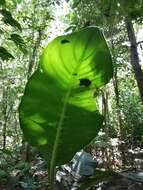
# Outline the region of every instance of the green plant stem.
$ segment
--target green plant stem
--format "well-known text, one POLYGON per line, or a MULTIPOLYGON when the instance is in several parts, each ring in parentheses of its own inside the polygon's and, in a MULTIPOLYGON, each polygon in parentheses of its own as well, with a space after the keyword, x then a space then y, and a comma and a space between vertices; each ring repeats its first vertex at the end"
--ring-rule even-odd
POLYGON ((61 118, 60 116, 59 124, 56 137, 54 145, 52 157, 51 159, 50 172, 49 171, 50 175, 49 178, 50 178, 49 183, 50 181, 50 190, 54 190, 55 184, 55 168, 56 158, 59 142, 59 140, 61 135, 63 122, 66 110, 67 103, 71 92, 71 87, 70 87, 65 97, 64 105, 62 111, 61 118))
POLYGON ((55 188, 55 168, 53 168, 50 170, 49 181, 50 190, 54 190, 55 188))
MULTIPOLYGON (((63 120, 64 120, 66 110, 68 101, 71 93, 73 81, 74 80, 74 76, 73 75, 71 85, 68 90, 65 96, 64 101, 63 110, 62 108, 61 116, 59 120, 58 128, 56 137, 53 150, 51 161, 50 168, 50 182, 49 180, 50 184, 50 190, 54 190, 55 184, 55 168, 56 158, 59 142, 62 131, 63 120)), ((77 71, 81 64, 81 60, 80 63, 77 67, 76 67, 74 72, 78 72, 77 71)), ((82 56, 81 57, 82 59, 82 56)))

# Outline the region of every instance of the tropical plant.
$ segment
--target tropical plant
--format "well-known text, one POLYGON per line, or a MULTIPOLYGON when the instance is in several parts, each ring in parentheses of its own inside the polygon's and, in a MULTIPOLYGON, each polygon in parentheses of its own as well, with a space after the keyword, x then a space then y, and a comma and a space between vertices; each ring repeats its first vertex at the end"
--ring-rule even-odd
POLYGON ((20 118, 20 123, 26 139, 33 145, 36 146, 48 162, 48 166, 50 177, 51 190, 54 188, 54 183, 55 167, 69 161, 77 151, 90 142, 97 134, 102 125, 103 120, 103 116, 99 114, 95 101, 94 92, 98 90, 98 88, 104 85, 109 81, 113 74, 113 67, 110 52, 102 33, 98 28, 93 27, 89 27, 78 32, 67 35, 58 37, 50 43, 44 51, 40 59, 39 67, 29 80, 19 108, 20 118))

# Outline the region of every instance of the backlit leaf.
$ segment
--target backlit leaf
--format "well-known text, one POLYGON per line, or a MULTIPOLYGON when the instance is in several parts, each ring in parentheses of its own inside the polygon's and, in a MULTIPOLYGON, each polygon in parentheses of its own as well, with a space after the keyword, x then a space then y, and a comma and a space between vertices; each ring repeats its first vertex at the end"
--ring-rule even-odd
POLYGON ((109 81, 112 76, 113 72, 112 62, 110 53, 102 33, 97 27, 90 27, 68 35, 58 37, 51 42, 45 49, 40 59, 40 64, 38 69, 29 80, 27 84, 26 89, 19 108, 20 114, 20 124, 26 139, 34 146, 36 146, 48 161, 50 168, 63 164, 69 161, 77 151, 90 142, 97 134, 102 125, 103 120, 103 116, 99 114, 96 105, 94 94, 95 89, 104 85, 109 81))

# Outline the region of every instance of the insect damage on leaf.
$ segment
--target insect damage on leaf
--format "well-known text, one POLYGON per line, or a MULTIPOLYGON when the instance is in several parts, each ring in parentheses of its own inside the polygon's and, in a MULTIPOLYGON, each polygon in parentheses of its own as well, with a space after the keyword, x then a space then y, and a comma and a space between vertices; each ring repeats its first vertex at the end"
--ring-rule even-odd
POLYGON ((78 85, 82 86, 85 86, 86 87, 90 86, 91 82, 89 79, 85 78, 81 79, 78 80, 80 80, 80 84, 78 85))
POLYGON ((68 43, 70 43, 70 41, 65 39, 61 40, 62 45, 63 44, 68 43))

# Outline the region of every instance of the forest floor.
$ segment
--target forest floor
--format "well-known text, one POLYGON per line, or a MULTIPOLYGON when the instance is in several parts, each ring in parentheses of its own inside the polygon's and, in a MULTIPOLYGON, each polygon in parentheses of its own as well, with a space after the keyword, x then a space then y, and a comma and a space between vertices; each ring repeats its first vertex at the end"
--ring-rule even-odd
MULTIPOLYGON (((22 160, 17 159, 17 162, 15 157, 13 160, 12 157, 2 157, 4 158, 0 160, 1 161, 0 170, 0 190, 48 190, 48 176, 46 163, 39 157, 37 155, 36 159, 34 156, 34 159, 30 162, 25 162, 22 160)), ((103 181, 97 185, 95 185, 90 188, 87 189, 90 190, 143 190, 143 169, 141 168, 139 169, 134 169, 128 170, 125 172, 120 171, 116 172, 119 173, 119 177, 114 178, 111 180, 103 181)), ((71 190, 68 185, 63 186, 59 182, 57 190, 71 190)), ((67 182, 63 184, 68 184, 68 182, 67 182)))
MULTIPOLYGON (((3 172, 3 178, 2 175, 2 169, 0 172, 1 177, 0 178, 0 190, 48 190, 48 182, 47 184, 48 179, 48 175, 46 171, 47 170, 36 169, 38 170, 31 169, 29 173, 28 169, 29 168, 25 165, 21 170, 18 169, 13 171, 10 175, 7 175, 7 174, 3 172), (24 171, 24 167, 25 167, 25 171, 24 171)), ((143 171, 129 171, 131 172, 122 173, 123 176, 120 178, 118 178, 108 181, 101 182, 101 183, 90 188, 87 189, 90 190, 143 190, 143 171)), ((58 185, 57 190, 70 190, 71 188, 58 185)))

